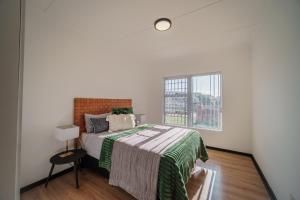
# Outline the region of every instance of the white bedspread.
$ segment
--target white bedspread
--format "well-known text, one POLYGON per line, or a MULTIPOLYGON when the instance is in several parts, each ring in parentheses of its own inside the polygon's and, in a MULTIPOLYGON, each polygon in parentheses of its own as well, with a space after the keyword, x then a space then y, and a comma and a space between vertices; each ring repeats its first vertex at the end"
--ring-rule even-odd
POLYGON ((82 139, 83 147, 87 152, 87 154, 99 160, 101 154, 102 144, 104 140, 104 138, 115 133, 103 132, 101 133, 96 134, 92 133, 83 133, 82 135, 82 139))

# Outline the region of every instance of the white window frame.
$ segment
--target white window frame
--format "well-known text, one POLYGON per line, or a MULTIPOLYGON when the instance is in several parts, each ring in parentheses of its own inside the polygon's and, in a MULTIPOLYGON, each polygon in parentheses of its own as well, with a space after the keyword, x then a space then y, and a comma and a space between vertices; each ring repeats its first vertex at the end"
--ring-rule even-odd
MULTIPOLYGON (((164 77, 163 82, 163 106, 162 119, 162 123, 165 124, 165 82, 166 80, 179 79, 186 78, 187 80, 187 107, 188 116, 187 117, 187 126, 173 125, 171 126, 183 127, 187 127, 195 129, 203 130, 216 131, 223 131, 223 75, 221 71, 217 71, 215 72, 201 73, 185 75, 181 75, 164 77), (220 105, 220 110, 221 114, 220 127, 216 128, 207 128, 193 127, 192 124, 192 77, 201 76, 215 75, 217 74, 221 75, 220 76, 220 100, 221 98, 220 105)), ((167 124, 165 125, 169 125, 171 124, 167 124)))

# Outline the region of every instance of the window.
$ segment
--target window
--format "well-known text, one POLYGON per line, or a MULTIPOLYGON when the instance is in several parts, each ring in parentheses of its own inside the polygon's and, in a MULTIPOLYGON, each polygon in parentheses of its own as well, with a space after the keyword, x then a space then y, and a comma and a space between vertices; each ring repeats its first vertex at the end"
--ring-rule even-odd
POLYGON ((195 75, 167 78, 165 79, 164 102, 164 123, 169 125, 186 126, 197 128, 207 129, 222 130, 222 101, 221 96, 222 80, 220 73, 212 73, 214 74, 202 75, 195 75))

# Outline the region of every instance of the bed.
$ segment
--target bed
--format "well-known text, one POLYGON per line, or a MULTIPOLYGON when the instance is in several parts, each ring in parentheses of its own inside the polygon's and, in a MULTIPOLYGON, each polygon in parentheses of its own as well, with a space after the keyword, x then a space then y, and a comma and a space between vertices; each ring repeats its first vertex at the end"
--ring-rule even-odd
POLYGON ((112 108, 132 107, 132 99, 103 99, 75 98, 74 103, 74 124, 80 126, 80 131, 82 147, 86 149, 88 156, 84 161, 84 165, 101 171, 109 177, 109 184, 120 187, 136 198, 148 200, 161 199, 188 199, 187 192, 185 186, 193 169, 196 159, 201 159, 204 163, 208 158, 204 143, 200 135, 197 131, 191 129, 151 124, 144 124, 128 130, 110 133, 104 132, 97 134, 85 134, 84 114, 101 114, 111 112, 112 108))

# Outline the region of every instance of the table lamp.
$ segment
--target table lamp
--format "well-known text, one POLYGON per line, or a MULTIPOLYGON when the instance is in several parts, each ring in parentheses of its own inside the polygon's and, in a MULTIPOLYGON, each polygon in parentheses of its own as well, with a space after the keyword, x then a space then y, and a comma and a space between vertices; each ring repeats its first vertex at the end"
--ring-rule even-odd
POLYGON ((141 125, 146 123, 147 119, 146 115, 144 114, 135 114, 135 119, 136 125, 141 125))
POLYGON ((55 132, 55 138, 60 141, 66 142, 66 150, 62 155, 61 153, 60 157, 65 157, 73 154, 73 152, 68 150, 68 141, 79 137, 79 127, 74 125, 68 125, 66 126, 60 126, 56 127, 55 132))

